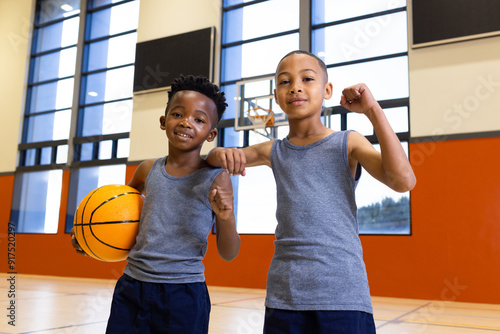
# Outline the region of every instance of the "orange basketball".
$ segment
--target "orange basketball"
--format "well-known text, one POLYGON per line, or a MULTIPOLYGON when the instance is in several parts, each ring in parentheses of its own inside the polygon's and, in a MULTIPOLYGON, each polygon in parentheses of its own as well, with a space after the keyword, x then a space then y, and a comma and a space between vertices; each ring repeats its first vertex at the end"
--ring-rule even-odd
POLYGON ((137 235, 143 202, 143 198, 140 192, 133 188, 125 185, 105 185, 94 190, 87 195, 80 203, 75 213, 74 220, 74 231, 76 239, 83 250, 90 256, 96 259, 104 261, 113 262, 125 260, 131 247, 135 244, 135 239, 137 235))

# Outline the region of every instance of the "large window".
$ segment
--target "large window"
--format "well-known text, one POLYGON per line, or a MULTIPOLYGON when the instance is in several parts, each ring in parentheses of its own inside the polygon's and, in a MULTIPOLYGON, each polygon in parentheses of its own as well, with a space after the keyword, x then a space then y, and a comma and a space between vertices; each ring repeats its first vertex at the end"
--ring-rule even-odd
POLYGON ((139 5, 138 0, 87 0, 38 0, 36 5, 27 96, 22 133, 22 141, 19 147, 19 162, 16 174, 11 218, 20 233, 56 233, 59 225, 59 212, 62 199, 63 171, 69 170, 69 196, 67 201, 66 233, 71 229, 74 211, 79 201, 91 190, 100 185, 125 182, 125 165, 129 152, 129 135, 132 111, 132 92, 136 36, 139 5))
MULTIPOLYGON (((362 82, 367 83, 384 110, 408 155, 409 123, 408 52, 406 0, 361 0, 353 1, 331 0, 279 0, 259 1, 225 0, 223 6, 221 85, 227 96, 229 106, 221 126, 219 145, 229 147, 236 146, 243 147, 267 140, 286 137, 288 130, 285 121, 265 132, 246 129, 244 122, 239 120, 245 110, 255 106, 257 100, 275 112, 278 107, 272 101, 272 77, 279 60, 288 52, 299 48, 313 52, 325 61, 328 68, 329 79, 334 85, 333 98, 325 103, 323 110, 323 120, 325 125, 335 130, 353 129, 363 134, 377 147, 377 140, 370 122, 366 117, 348 112, 338 104, 342 89, 350 85, 362 82)), ((364 171, 356 192, 360 233, 367 234, 410 234, 409 193, 397 193, 373 179, 368 173, 364 171)), ((274 180, 270 169, 265 167, 248 169, 246 177, 232 178, 235 185, 238 231, 242 233, 274 233, 276 201, 274 180)))

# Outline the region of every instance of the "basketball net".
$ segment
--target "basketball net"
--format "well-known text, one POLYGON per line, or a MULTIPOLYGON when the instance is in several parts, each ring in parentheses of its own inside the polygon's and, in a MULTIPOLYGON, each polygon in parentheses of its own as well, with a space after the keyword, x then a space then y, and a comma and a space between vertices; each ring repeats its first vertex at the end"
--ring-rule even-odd
POLYGON ((267 109, 259 107, 256 108, 252 108, 248 109, 246 113, 248 118, 251 122, 253 126, 253 131, 262 135, 270 139, 273 139, 269 130, 268 127, 274 127, 274 113, 271 109, 267 109))

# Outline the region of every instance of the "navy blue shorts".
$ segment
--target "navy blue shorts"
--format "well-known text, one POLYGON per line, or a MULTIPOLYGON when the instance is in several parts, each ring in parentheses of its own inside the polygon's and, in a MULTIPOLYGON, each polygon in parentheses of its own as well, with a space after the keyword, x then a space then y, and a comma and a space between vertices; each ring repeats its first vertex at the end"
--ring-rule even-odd
POLYGON ((208 328, 211 305, 207 288, 205 283, 172 284, 150 283, 138 281, 124 274, 118 281, 114 291, 110 316, 107 327, 106 333, 111 334, 140 333, 155 333, 204 334, 208 333, 208 328))
POLYGON ((359 311, 292 311, 268 308, 266 307, 264 327, 264 334, 371 334, 376 332, 373 316, 372 314, 359 311))

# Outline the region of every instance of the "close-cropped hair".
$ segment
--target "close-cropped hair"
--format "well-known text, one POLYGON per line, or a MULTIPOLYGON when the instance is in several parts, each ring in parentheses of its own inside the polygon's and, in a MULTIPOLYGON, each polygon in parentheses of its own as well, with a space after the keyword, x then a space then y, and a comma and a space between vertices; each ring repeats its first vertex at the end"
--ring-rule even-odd
POLYGON ((219 122, 227 106, 226 100, 224 92, 220 92, 219 87, 211 82, 205 77, 200 75, 200 76, 187 75, 185 76, 181 74, 179 77, 175 78, 171 84, 171 89, 168 93, 168 102, 166 108, 166 112, 168 111, 172 98, 177 92, 185 90, 189 90, 198 92, 204 95, 210 99, 215 103, 217 109, 218 119, 219 122))
POLYGON ((280 60, 276 69, 276 76, 277 74, 277 70, 281 62, 286 58, 291 55, 296 54, 302 54, 307 55, 316 59, 318 63, 322 69, 326 77, 327 82, 328 80, 328 74, 326 65, 323 60, 314 54, 310 52, 303 50, 295 50, 288 53, 280 60))

